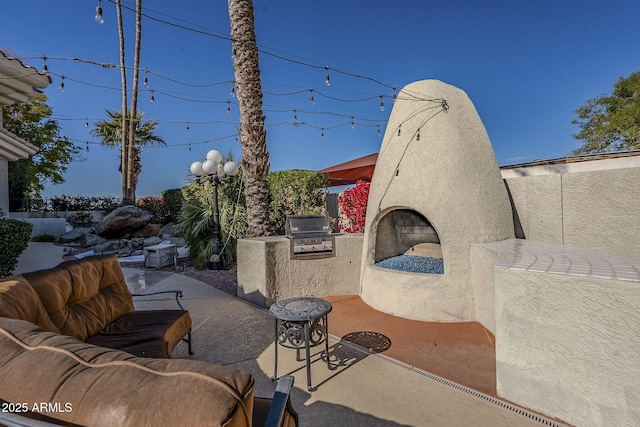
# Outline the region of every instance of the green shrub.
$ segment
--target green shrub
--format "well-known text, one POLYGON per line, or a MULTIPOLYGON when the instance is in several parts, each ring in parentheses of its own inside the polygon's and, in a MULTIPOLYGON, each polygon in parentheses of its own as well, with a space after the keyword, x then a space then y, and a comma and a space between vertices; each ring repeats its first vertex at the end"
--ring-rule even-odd
POLYGON ((53 242, 57 239, 53 235, 44 233, 44 234, 37 235, 32 238, 31 241, 36 242, 53 242))
POLYGON ((27 247, 31 234, 33 226, 23 221, 4 218, 4 214, 0 214, 0 248, 3 248, 0 252, 0 278, 10 276, 15 268, 19 258, 22 253, 27 247))
POLYGON ((167 189, 162 192, 162 197, 164 201, 165 206, 168 211, 169 219, 172 222, 176 223, 180 221, 180 215, 184 199, 182 193, 181 189, 167 189))
POLYGON ((163 224, 167 224, 170 220, 170 216, 169 211, 166 206, 162 197, 148 196, 138 200, 137 205, 140 208, 153 214, 155 223, 163 224))
POLYGON ((74 227, 79 227, 89 225, 92 221, 92 214, 88 212, 81 211, 73 214, 69 214, 66 218, 67 222, 74 227))

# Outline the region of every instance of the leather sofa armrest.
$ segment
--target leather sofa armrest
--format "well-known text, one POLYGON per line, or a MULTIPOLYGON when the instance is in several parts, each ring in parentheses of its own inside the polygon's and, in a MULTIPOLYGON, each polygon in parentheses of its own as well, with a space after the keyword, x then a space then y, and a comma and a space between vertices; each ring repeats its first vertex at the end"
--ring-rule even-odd
POLYGON ((168 290, 166 291, 162 291, 146 293, 142 293, 132 294, 132 297, 143 297, 156 295, 163 294, 175 294, 176 301, 181 310, 185 311, 185 310, 180 302, 180 298, 184 297, 184 294, 182 290, 168 290))

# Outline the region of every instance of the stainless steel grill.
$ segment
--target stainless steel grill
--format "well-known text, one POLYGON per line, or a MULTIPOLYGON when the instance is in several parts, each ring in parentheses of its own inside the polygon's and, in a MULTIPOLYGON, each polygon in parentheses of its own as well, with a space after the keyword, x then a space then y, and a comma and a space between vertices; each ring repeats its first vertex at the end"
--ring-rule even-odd
POLYGON ((290 249, 291 259, 311 259, 326 258, 335 256, 335 238, 331 231, 328 218, 320 215, 292 215, 287 217, 285 227, 286 237, 290 238, 290 249))

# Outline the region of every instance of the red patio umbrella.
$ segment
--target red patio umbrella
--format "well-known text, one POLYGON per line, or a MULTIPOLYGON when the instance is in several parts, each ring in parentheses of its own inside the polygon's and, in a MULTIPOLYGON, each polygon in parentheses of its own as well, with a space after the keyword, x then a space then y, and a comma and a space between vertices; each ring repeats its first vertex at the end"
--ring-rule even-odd
POLYGON ((378 156, 378 153, 375 153, 349 161, 318 171, 318 173, 327 174, 330 188, 332 186, 349 185, 354 184, 359 180, 370 182, 372 178, 373 173, 378 156))

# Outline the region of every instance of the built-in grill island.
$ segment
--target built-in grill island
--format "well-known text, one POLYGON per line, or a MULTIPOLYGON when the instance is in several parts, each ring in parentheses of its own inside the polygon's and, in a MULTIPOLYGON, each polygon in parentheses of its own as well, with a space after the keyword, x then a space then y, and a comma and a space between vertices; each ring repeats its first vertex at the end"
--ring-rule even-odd
POLYGON ((285 229, 286 236, 290 241, 290 259, 295 260, 314 259, 327 258, 335 256, 335 235, 331 233, 331 229, 329 221, 325 216, 319 215, 291 215, 286 218, 285 229))

